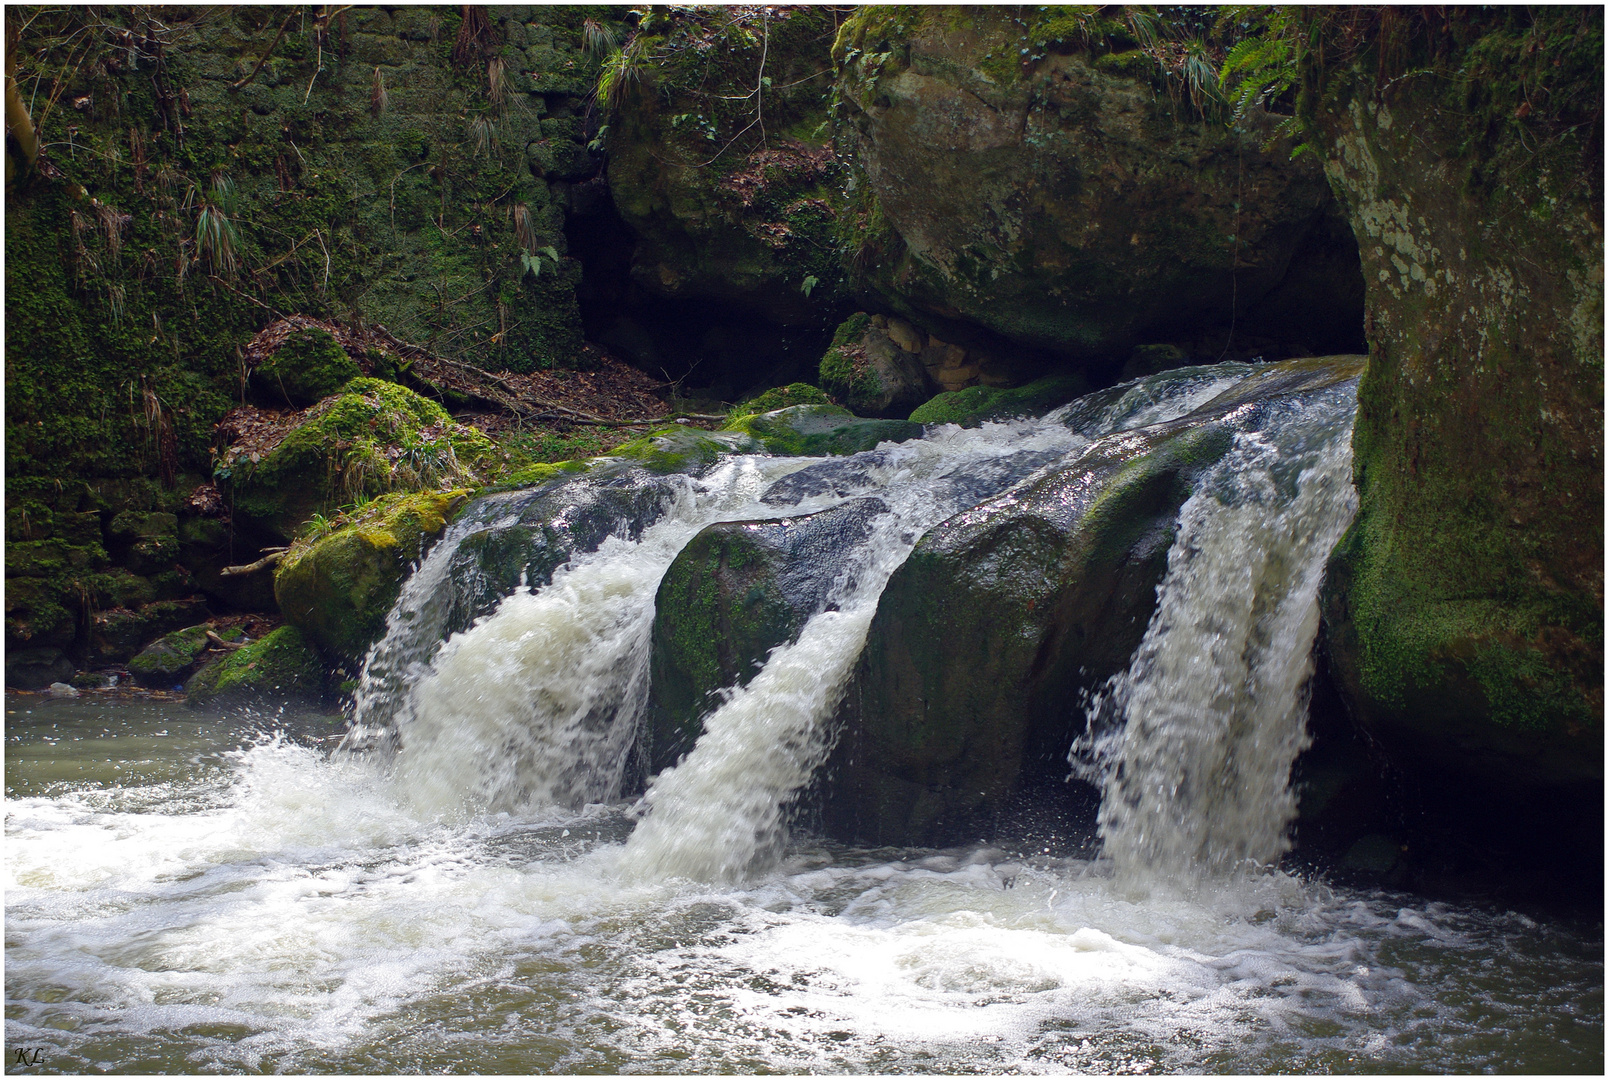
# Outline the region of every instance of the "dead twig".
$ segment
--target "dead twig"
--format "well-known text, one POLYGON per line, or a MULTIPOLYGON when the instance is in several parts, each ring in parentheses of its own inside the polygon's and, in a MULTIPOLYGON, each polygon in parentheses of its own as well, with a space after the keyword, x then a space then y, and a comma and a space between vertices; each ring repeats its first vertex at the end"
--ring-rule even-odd
POLYGON ((252 563, 240 566, 232 566, 223 568, 220 572, 220 576, 238 576, 258 572, 276 564, 283 559, 287 548, 278 548, 270 551, 267 555, 252 563))

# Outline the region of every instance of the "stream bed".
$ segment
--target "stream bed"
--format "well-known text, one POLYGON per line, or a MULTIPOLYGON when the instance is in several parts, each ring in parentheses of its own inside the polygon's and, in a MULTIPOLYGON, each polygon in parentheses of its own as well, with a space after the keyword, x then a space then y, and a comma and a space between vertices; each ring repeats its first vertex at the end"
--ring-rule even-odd
POLYGON ((644 879, 621 866, 636 816, 628 803, 447 819, 417 810, 373 759, 331 755, 342 720, 327 714, 201 717, 176 702, 86 694, 75 700, 8 694, 6 773, 6 989, 8 1072, 610 1073, 799 1072, 1602 1072, 1603 1038, 1602 926, 1267 874, 1200 885, 1188 893, 1120 885, 1102 862, 985 847, 932 850, 861 849, 796 837, 773 868, 732 885, 644 879), (26 1069, 11 1060, 21 1048, 40 1051, 26 1069))

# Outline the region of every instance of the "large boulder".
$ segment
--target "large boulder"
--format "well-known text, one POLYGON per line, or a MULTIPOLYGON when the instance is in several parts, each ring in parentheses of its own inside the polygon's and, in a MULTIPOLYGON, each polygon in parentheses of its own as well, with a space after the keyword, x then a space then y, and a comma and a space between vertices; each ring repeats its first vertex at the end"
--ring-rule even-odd
POLYGON ((325 399, 302 414, 297 425, 266 454, 228 456, 216 475, 231 491, 235 515, 290 541, 315 514, 330 514, 337 506, 390 491, 440 488, 477 483, 498 462, 495 447, 480 431, 457 423, 437 404, 404 387, 371 377, 348 381, 342 393, 325 399))
POLYGON ((825 608, 841 557, 869 534, 872 519, 888 509, 880 499, 863 497, 826 511, 785 519, 715 523, 702 530, 679 554, 662 579, 656 596, 646 748, 652 773, 673 765, 697 742, 705 714, 716 705, 719 691, 748 682, 774 647, 794 640, 810 617, 825 608))
POLYGON ((1106 17, 1057 8, 863 8, 851 16, 838 36, 834 56, 843 110, 840 143, 855 166, 851 263, 858 288, 891 310, 932 328, 981 326, 1009 342, 1116 368, 1134 345, 1197 337, 1216 327, 1215 354, 1233 322, 1236 347, 1273 356, 1356 349, 1362 310, 1355 255, 1345 252, 1323 288, 1284 286, 1350 242, 1316 161, 1291 159, 1289 146, 1269 146, 1275 121, 1257 112, 1233 129, 1167 92, 1158 63, 1106 17))
POLYGON ((449 519, 468 495, 468 491, 387 494, 351 514, 350 519, 325 536, 304 539, 291 547, 277 567, 273 580, 275 598, 288 623, 301 629, 321 650, 341 659, 359 661, 384 631, 386 617, 397 598, 407 575, 445 530, 449 519))
POLYGON ((1325 610, 1336 674, 1360 721, 1423 795, 1423 812, 1486 849, 1601 859, 1603 736, 1603 430, 1602 13, 1578 8, 1493 8, 1383 22, 1380 13, 1345 28, 1315 10, 1302 31, 1318 43, 1346 34, 1352 60, 1344 66, 1306 60, 1315 140, 1357 237, 1365 272, 1370 365, 1360 388, 1354 447, 1360 509, 1329 570, 1325 610))
POLYGON ((1027 483, 959 514, 926 533, 884 591, 843 707, 844 733, 834 754, 830 794, 824 801, 824 823, 835 835, 886 844, 941 844, 977 838, 967 830, 1004 808, 1023 783, 1049 771, 1065 775, 1067 748, 1084 727, 1084 694, 1127 666, 1152 613, 1180 508, 1203 473, 1231 448, 1238 431, 1259 430, 1273 408, 1294 407, 1303 397, 1358 379, 1363 357, 1336 357, 1271 364, 1181 419, 1099 438, 1078 456, 1027 483))

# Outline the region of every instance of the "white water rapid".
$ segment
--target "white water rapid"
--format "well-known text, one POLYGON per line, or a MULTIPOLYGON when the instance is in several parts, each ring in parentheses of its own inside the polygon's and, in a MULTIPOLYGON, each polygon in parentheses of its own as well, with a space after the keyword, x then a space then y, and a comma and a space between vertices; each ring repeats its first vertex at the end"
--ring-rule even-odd
POLYGON ((1306 695, 1318 622, 1318 594, 1327 557, 1355 514, 1350 441, 1355 389, 1335 388, 1275 416, 1255 432, 1243 432, 1183 507, 1155 612, 1128 670, 1115 677, 1089 708, 1090 731, 1073 749, 1074 764, 1103 786, 1100 827, 1105 852, 1122 877, 1136 884, 1172 883, 1272 864, 1285 850, 1296 799, 1287 782, 1297 754, 1307 746, 1306 695))
POLYGON ((778 480, 811 466, 833 466, 815 459, 733 457, 702 478, 673 477, 667 508, 636 540, 617 535, 560 568, 544 588, 522 587, 476 624, 441 643, 443 593, 458 545, 476 529, 461 526, 437 544, 410 582, 366 666, 353 727, 362 733, 386 726, 399 793, 421 813, 455 816, 547 806, 576 807, 617 798, 644 706, 655 590, 678 552, 707 524, 818 511, 873 494, 889 507, 844 564, 822 570, 834 578, 826 606, 744 686, 730 688, 689 757, 654 780, 641 805, 648 814, 628 843, 625 862, 633 874, 729 881, 782 849, 784 808, 829 751, 826 729, 888 579, 927 528, 1109 433, 1180 417, 1246 375, 1244 364, 1142 382, 1069 427, 1067 408, 1037 419, 940 430, 921 438, 843 459, 827 489, 782 507, 762 501, 778 480))

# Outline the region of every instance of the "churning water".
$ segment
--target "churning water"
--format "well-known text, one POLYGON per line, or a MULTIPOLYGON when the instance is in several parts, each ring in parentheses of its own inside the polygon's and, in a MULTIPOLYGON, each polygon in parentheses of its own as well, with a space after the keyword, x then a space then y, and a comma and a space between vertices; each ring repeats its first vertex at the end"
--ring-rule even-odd
POLYGON ((341 723, 318 715, 197 719, 163 704, 11 697, 7 729, 7 1046, 41 1051, 26 1071, 565 1072, 1602 1071, 1602 927, 1328 887, 1266 869, 1282 848, 1323 555, 1351 513, 1345 453, 1349 397, 1247 431, 1184 507, 1155 617, 1131 665, 1096 702, 1093 732, 1074 756, 1106 785, 1100 861, 1001 849, 865 850, 788 835, 784 807, 828 751, 825 725, 861 648, 882 586, 928 527, 1110 434, 1189 413, 1248 369, 1229 367, 1153 383, 1039 420, 954 430, 829 464, 803 459, 733 458, 699 479, 671 479, 654 519, 621 530, 454 635, 445 615, 455 545, 511 508, 493 506, 440 542, 411 581, 365 676, 356 722, 372 751, 332 753, 341 723), (679 550, 707 523, 819 511, 870 494, 887 505, 862 544, 831 568, 826 604, 753 678, 718 701, 694 750, 634 803, 619 801, 644 700, 655 588, 679 550))

